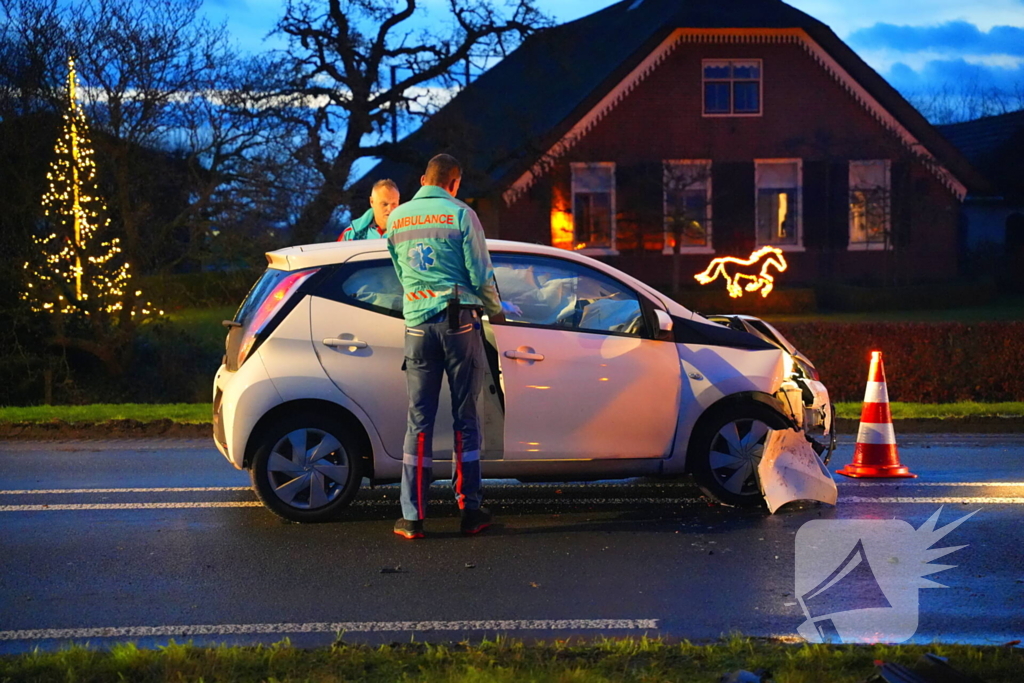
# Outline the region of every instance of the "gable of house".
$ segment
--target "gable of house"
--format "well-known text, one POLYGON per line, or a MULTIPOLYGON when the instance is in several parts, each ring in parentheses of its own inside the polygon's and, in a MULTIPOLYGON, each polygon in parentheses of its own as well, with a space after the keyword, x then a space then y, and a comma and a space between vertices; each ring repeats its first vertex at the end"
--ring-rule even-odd
POLYGON ((889 126, 909 132, 908 143, 936 158, 939 165, 962 185, 983 183, 966 162, 904 99, 841 41, 824 24, 778 0, 738 0, 728 3, 712 0, 624 0, 601 11, 531 36, 514 52, 475 81, 404 142, 415 163, 383 161, 368 173, 366 178, 393 177, 401 183, 419 177, 423 162, 439 150, 448 150, 461 158, 470 172, 464 188, 469 196, 483 196, 497 190, 514 193, 529 181, 530 176, 560 142, 622 99, 680 40, 748 41, 759 33, 788 32, 790 41, 800 32, 803 44, 827 69, 842 76, 854 97, 872 106, 889 126))
POLYGON ((900 268, 911 277, 933 279, 946 276, 957 268, 957 216, 963 195, 986 185, 961 154, 823 24, 777 0, 709 1, 647 0, 622 2, 580 20, 542 32, 473 83, 406 141, 423 159, 412 166, 384 161, 365 177, 414 182, 429 156, 444 150, 457 155, 467 168, 462 197, 474 198, 490 235, 580 249, 611 258, 628 271, 665 270, 665 262, 636 261, 646 254, 682 252, 688 269, 709 254, 744 254, 763 246, 776 246, 791 253, 804 280, 840 273, 848 280, 871 279, 879 261, 864 253, 903 246, 900 268), (741 90, 756 100, 756 108, 720 111, 708 100, 741 90), (686 187, 667 189, 669 173, 688 176, 686 187))

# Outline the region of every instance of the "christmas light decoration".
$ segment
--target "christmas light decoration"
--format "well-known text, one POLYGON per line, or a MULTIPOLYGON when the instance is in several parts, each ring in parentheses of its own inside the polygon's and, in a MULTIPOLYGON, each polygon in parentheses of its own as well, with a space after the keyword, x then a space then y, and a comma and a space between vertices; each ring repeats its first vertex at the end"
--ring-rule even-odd
POLYGON ((766 246, 755 251, 746 259, 728 256, 715 258, 703 272, 697 274, 693 277, 704 286, 721 276, 726 280, 729 297, 740 298, 744 290, 750 292, 760 290, 762 297, 767 297, 774 287, 774 277, 768 272, 769 265, 781 272, 787 270, 788 266, 781 250, 776 247, 766 246), (760 270, 756 274, 740 271, 739 268, 747 268, 760 264, 760 270), (741 284, 744 280, 748 281, 745 286, 741 284))
POLYGON ((48 236, 33 238, 40 251, 40 258, 24 264, 28 282, 22 296, 36 311, 85 316, 116 313, 131 305, 131 315, 163 315, 149 303, 141 304, 141 290, 133 292, 137 302, 128 305, 126 293, 130 292, 131 274, 129 263, 123 259, 119 238, 106 238, 109 231, 107 211, 96 184, 96 168, 84 113, 77 100, 78 81, 73 57, 68 59, 67 98, 61 134, 55 144, 55 157, 47 174, 48 186, 42 197, 42 206, 50 228, 48 236))

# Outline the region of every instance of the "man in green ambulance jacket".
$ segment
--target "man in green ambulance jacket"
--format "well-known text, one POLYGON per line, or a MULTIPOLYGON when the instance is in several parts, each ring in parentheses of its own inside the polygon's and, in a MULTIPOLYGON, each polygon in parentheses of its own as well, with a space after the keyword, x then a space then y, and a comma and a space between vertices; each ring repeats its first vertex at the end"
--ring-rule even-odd
POLYGON ((486 313, 493 324, 505 321, 481 222, 471 207, 455 199, 463 172, 457 159, 443 153, 431 159, 421 180, 422 187, 411 200, 393 211, 388 222, 387 244, 404 291, 405 353, 409 410, 403 453, 401 496, 403 517, 396 522, 394 532, 407 539, 422 538, 432 471, 432 436, 443 374, 448 376, 454 420, 453 488, 461 513, 461 532, 468 534, 480 532, 491 524, 491 513, 481 506, 480 433, 476 401, 483 380, 481 316, 486 313))

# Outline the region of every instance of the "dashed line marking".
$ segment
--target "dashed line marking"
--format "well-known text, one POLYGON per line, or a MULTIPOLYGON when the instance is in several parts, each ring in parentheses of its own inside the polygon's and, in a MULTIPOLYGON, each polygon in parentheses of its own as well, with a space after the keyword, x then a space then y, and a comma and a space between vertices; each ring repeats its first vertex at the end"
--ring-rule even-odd
MULTIPOLYGON (((80 511, 175 509, 232 508, 262 507, 260 501, 207 501, 202 502, 117 503, 8 505, 0 506, 0 512, 80 511)), ((518 505, 555 506, 612 505, 641 504, 684 504, 707 503, 706 499, 695 497, 690 498, 576 498, 488 499, 488 503, 496 505, 514 506, 518 505)), ((351 507, 396 507, 400 504, 397 498, 393 500, 357 500, 352 503, 351 507)), ((448 498, 428 501, 431 506, 454 506, 456 502, 448 498)))
POLYGON ((1015 505, 1024 504, 1024 497, 900 497, 876 497, 844 496, 839 499, 840 502, 851 503, 919 503, 942 504, 1010 504, 1015 505))
POLYGON ((0 631, 0 641, 96 638, 140 638, 144 637, 258 634, 321 633, 405 632, 450 631, 539 631, 592 630, 649 630, 658 628, 659 619, 578 619, 574 620, 515 620, 332 622, 260 624, 180 625, 18 630, 0 631))
MULTIPOLYGON (((206 501, 199 502, 113 503, 83 504, 33 504, 0 506, 0 512, 108 511, 179 509, 255 508, 263 506, 259 501, 206 501)), ((512 508, 517 506, 562 507, 648 505, 683 505, 708 504, 708 500, 700 497, 648 498, 566 498, 487 499, 489 503, 512 508)), ((838 498, 841 503, 899 504, 912 503, 925 504, 1024 504, 1024 497, 935 497, 913 496, 844 496, 838 498)), ((399 499, 389 500, 357 500, 352 503, 352 507, 398 507, 399 499)), ((456 504, 450 499, 429 500, 431 506, 451 506, 456 504)))
MULTIPOLYGON (((159 493, 220 492, 244 492, 252 490, 251 486, 221 486, 219 487, 166 487, 35 489, 0 490, 0 495, 45 495, 159 493)), ((563 489, 569 491, 587 489, 664 488, 694 488, 695 484, 688 482, 674 483, 621 483, 603 484, 583 483, 577 484, 555 483, 501 484, 485 486, 487 490, 547 489, 563 489)), ((835 483, 840 487, 992 487, 1001 488, 1024 487, 1024 481, 996 482, 936 482, 904 481, 852 481, 840 480, 835 483)), ((446 486, 435 484, 436 489, 448 488, 446 486)))
POLYGON ((70 494, 105 494, 138 493, 199 492, 218 492, 249 491, 253 489, 249 486, 240 486, 236 487, 189 487, 145 488, 95 488, 73 489, 38 489, 16 490, 0 490, 0 495, 23 495, 34 494, 47 495, 70 494))
POLYGON ((873 487, 877 486, 898 487, 1024 487, 1024 482, 1017 481, 1005 482, 923 482, 915 481, 911 482, 903 481, 850 481, 842 480, 836 482, 839 486, 862 487, 873 487))

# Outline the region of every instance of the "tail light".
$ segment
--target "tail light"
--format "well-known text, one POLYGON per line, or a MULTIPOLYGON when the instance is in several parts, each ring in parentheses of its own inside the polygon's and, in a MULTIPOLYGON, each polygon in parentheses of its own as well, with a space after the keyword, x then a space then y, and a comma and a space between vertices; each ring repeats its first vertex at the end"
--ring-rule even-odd
POLYGON ((237 331, 239 339, 236 355, 232 353, 231 335, 229 332, 228 353, 229 369, 236 369, 242 365, 261 340, 261 336, 268 326, 288 303, 307 279, 320 269, 316 268, 290 273, 286 273, 282 271, 268 270, 263 279, 274 278, 268 284, 272 284, 271 288, 257 284, 250 295, 255 300, 245 302, 241 309, 238 321, 241 325, 237 331), (234 359, 234 368, 229 367, 234 359))

